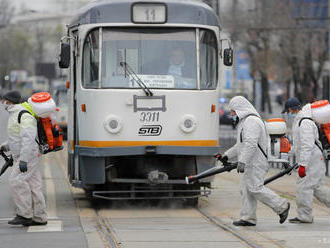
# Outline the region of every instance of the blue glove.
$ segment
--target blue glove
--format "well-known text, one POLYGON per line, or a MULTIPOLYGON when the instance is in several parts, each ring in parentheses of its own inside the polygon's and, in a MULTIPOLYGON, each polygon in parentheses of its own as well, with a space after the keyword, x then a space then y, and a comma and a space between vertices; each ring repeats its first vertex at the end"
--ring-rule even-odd
POLYGON ((245 164, 241 162, 238 162, 237 169, 237 173, 244 173, 245 164))
POLYGON ((27 172, 27 162, 23 161, 21 161, 20 160, 19 165, 20 170, 22 173, 27 172))

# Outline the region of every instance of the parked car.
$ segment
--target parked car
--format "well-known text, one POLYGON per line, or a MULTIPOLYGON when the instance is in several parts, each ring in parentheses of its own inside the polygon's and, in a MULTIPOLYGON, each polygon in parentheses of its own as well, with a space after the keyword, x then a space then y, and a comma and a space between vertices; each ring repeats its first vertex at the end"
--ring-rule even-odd
POLYGON ((233 129, 235 129, 235 125, 233 121, 233 119, 231 115, 229 110, 225 110, 221 109, 219 111, 219 124, 222 125, 231 125, 233 129))

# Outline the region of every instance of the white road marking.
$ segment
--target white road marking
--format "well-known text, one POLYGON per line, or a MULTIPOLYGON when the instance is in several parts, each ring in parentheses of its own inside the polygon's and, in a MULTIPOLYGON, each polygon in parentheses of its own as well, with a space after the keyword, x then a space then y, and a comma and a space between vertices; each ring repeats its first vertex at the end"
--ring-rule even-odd
POLYGON ((7 222, 12 219, 14 218, 14 216, 12 217, 4 218, 0 218, 0 222, 7 222))
MULTIPOLYGON (((0 223, 3 222, 8 222, 8 221, 13 219, 14 217, 13 215, 12 217, 8 217, 0 218, 0 223)), ((48 216, 47 219, 50 220, 59 220, 58 217, 50 216, 48 216)))
POLYGON ((61 232, 62 230, 62 221, 57 221, 53 220, 55 221, 48 221, 47 225, 41 226, 30 226, 27 231, 28 232, 61 232))

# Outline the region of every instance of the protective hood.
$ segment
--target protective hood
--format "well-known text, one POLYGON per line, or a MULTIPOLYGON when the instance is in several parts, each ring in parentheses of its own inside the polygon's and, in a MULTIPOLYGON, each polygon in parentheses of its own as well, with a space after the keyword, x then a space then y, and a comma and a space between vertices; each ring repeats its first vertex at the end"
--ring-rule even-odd
POLYGON ((18 104, 12 104, 7 106, 9 107, 6 109, 9 113, 17 111, 21 109, 21 106, 18 104))
POLYGON ((230 110, 234 110, 239 118, 240 120, 244 118, 249 115, 253 114, 258 116, 259 118, 260 116, 256 110, 253 106, 247 99, 242 96, 235 96, 230 100, 229 105, 230 110))
POLYGON ((304 118, 308 117, 306 118, 312 118, 311 104, 307 104, 301 109, 303 110, 299 111, 294 121, 296 122, 300 120, 300 119, 304 117, 304 118))

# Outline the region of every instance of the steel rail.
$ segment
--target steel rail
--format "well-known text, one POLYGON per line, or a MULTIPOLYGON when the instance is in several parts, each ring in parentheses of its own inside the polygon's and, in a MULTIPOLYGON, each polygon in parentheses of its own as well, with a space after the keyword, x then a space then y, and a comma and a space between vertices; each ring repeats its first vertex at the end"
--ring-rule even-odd
POLYGON ((205 217, 205 218, 218 227, 219 227, 230 233, 237 238, 246 243, 249 247, 256 248, 260 248, 260 246, 255 243, 242 235, 241 234, 230 227, 223 223, 218 219, 212 216, 205 211, 199 208, 196 209, 205 217))
POLYGON ((113 233, 112 229, 107 222, 103 217, 101 217, 97 209, 95 209, 95 213, 97 218, 98 227, 100 228, 103 233, 106 240, 110 246, 112 248, 121 248, 120 244, 115 237, 115 236, 113 233))

